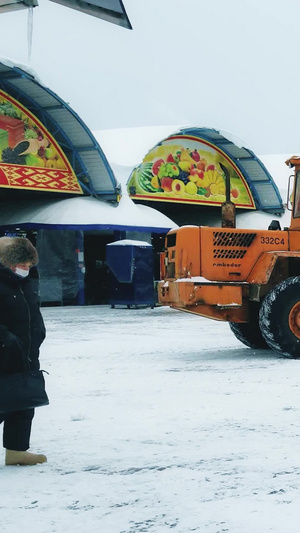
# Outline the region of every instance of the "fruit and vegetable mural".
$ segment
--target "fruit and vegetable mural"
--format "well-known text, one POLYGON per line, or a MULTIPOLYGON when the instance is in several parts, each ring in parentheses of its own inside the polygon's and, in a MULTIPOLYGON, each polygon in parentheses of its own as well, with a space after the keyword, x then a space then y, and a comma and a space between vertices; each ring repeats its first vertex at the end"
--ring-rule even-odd
POLYGON ((79 194, 83 194, 81 187, 69 162, 60 147, 38 119, 28 110, 4 91, 0 91, 0 187, 18 189, 27 189, 79 194))
POLYGON ((225 200, 225 178, 220 166, 220 162, 229 170, 231 183, 230 194, 230 199, 236 206, 249 209, 257 209, 245 178, 232 160, 216 146, 203 139, 188 135, 173 135, 161 142, 148 152, 140 165, 133 170, 127 183, 127 189, 131 198, 159 201, 167 201, 193 204, 198 203, 209 205, 221 205, 225 200))

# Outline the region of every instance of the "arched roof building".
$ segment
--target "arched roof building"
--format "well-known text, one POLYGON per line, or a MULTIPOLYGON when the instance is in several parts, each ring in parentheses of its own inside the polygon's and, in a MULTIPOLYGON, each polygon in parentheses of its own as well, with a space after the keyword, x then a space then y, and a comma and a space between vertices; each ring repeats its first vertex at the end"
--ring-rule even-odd
POLYGON ((121 187, 96 138, 77 114, 57 95, 39 81, 34 73, 5 59, 0 62, 0 234, 25 234, 33 240, 39 251, 40 259, 39 266, 42 302, 54 301, 65 304, 88 303, 106 303, 108 284, 105 262, 106 244, 128 236, 145 240, 157 239, 175 225, 168 217, 147 206, 137 206, 125 193, 122 198, 121 187))
POLYGON ((134 169, 128 181, 127 187, 130 197, 137 202, 154 202, 157 207, 159 203, 186 204, 186 211, 190 205, 207 206, 220 206, 225 200, 225 177, 224 172, 229 174, 231 185, 231 199, 239 209, 254 209, 268 212, 279 213, 283 212, 283 205, 279 190, 271 175, 260 159, 249 149, 244 147, 235 139, 227 133, 212 128, 196 127, 187 127, 175 132, 157 143, 145 156, 141 164, 134 169))
POLYGON ((3 58, 0 63, 0 199, 4 204, 1 209, 0 222, 1 227, 18 226, 24 228, 42 227, 49 228, 68 227, 97 230, 116 229, 155 232, 166 232, 174 224, 166 217, 161 216, 154 210, 148 209, 146 216, 141 215, 141 211, 129 199, 121 200, 122 193, 121 188, 108 161, 97 140, 81 118, 56 94, 40 82, 35 74, 25 67, 17 66, 3 58), (74 204, 75 197, 82 200, 76 202, 76 209, 68 207, 74 204), (69 216, 63 216, 66 209, 69 216), (9 209, 12 201, 14 209, 9 209))

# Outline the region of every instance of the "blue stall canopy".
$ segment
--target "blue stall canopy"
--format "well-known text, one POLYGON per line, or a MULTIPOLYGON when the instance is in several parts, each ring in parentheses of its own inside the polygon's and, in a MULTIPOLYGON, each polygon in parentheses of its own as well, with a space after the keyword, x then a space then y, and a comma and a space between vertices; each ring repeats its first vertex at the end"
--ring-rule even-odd
MULTIPOLYGON (((24 67, 16 66, 7 60, 0 59, 0 88, 2 95, 6 95, 19 105, 39 122, 52 137, 62 151, 73 171, 80 185, 83 195, 92 196, 112 202, 118 202, 120 197, 120 186, 99 144, 89 129, 76 113, 56 94, 40 82, 35 75, 24 67)), ((6 114, 5 105, 1 108, 1 115, 6 114)), ((11 112, 12 104, 7 112, 11 112)), ((11 121, 14 116, 10 116, 11 121)))

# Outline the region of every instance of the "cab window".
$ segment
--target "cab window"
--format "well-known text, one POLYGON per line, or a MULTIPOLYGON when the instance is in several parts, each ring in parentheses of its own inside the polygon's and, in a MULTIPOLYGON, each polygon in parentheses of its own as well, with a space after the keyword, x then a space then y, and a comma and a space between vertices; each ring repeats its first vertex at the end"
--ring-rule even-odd
POLYGON ((300 170, 296 172, 295 191, 294 211, 293 216, 294 214, 294 218, 300 217, 300 170))

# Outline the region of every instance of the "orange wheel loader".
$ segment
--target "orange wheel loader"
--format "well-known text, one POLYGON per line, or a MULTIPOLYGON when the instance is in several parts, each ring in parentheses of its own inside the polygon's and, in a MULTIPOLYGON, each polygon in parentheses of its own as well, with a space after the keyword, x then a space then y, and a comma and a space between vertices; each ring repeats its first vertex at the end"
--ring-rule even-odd
POLYGON ((275 219, 266 230, 239 229, 235 227, 235 206, 230 200, 230 176, 225 166, 221 164, 226 186, 226 200, 222 206, 222 223, 221 227, 185 226, 170 231, 166 236, 165 248, 161 255, 161 280, 158 285, 159 302, 176 309, 218 320, 227 321, 236 338, 250 348, 272 349, 284 356, 300 359, 300 157, 294 156, 285 163, 294 169, 294 174, 289 183, 288 197, 292 199, 291 220, 290 227, 281 230, 279 222, 275 219))

